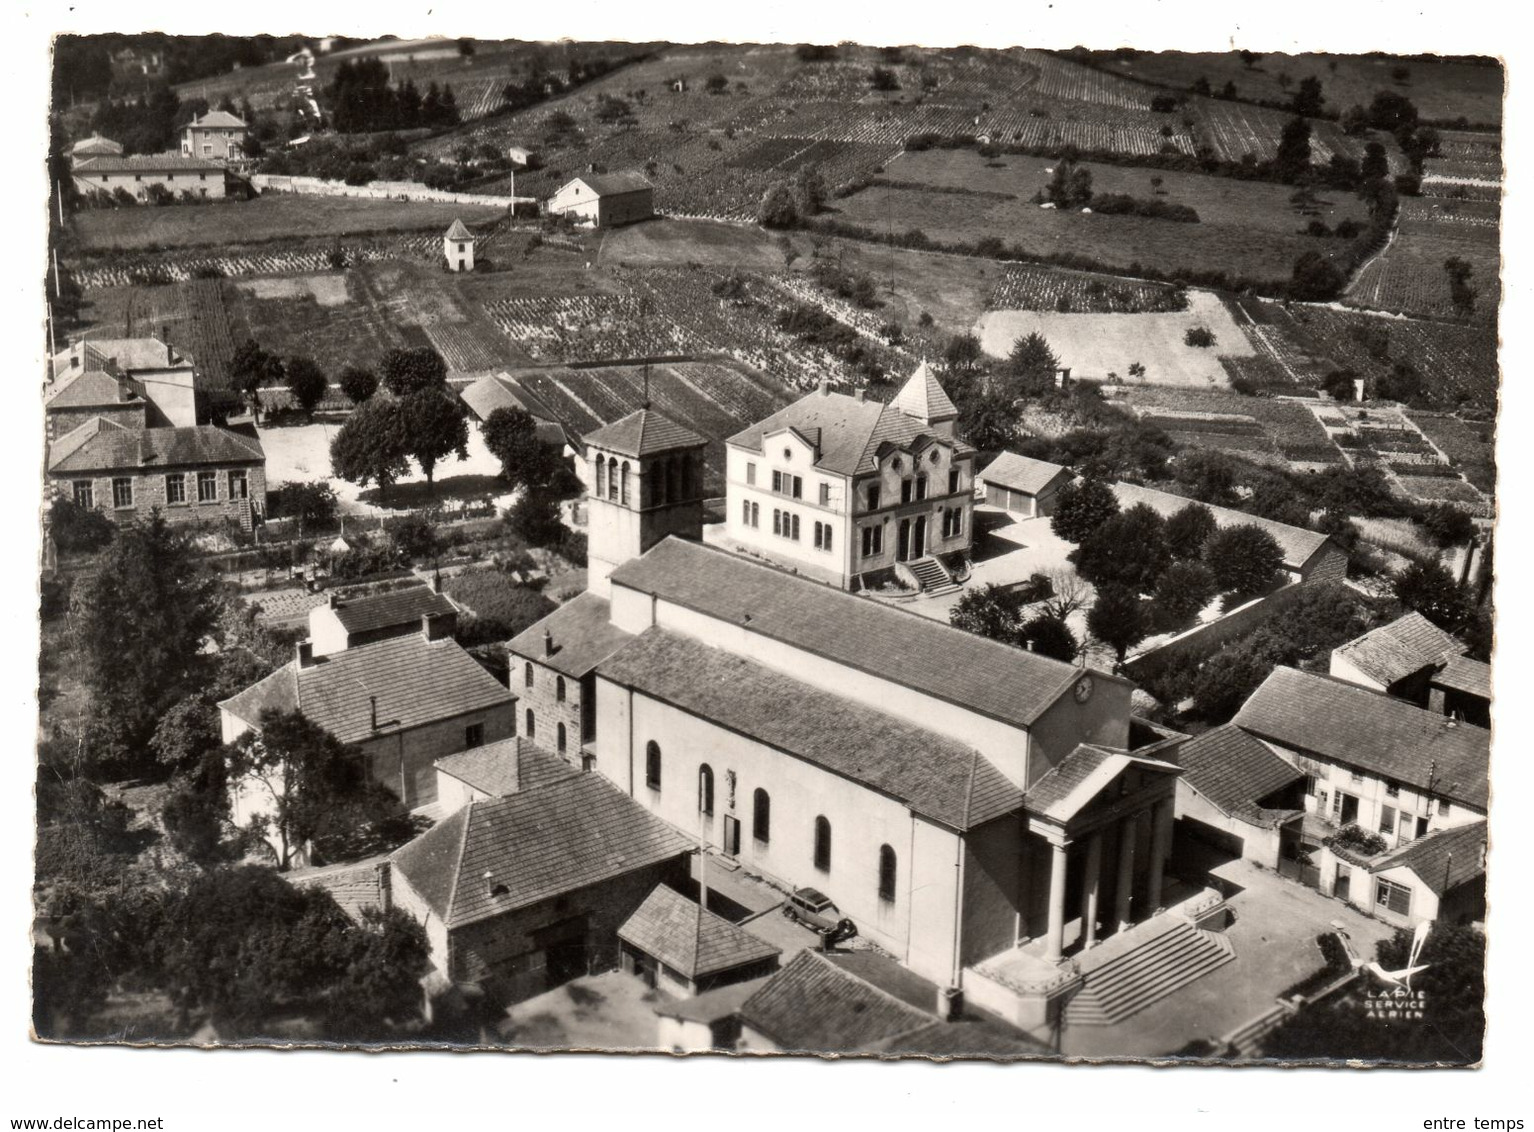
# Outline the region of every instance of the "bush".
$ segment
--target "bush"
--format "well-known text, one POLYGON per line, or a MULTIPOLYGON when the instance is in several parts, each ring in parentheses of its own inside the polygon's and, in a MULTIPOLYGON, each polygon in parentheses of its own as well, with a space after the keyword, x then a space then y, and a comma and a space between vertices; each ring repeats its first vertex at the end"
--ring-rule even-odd
POLYGON ((61 552, 89 553, 100 549, 111 542, 116 532, 114 524, 101 511, 84 509, 67 499, 60 498, 55 501, 50 510, 50 531, 56 547, 61 552))
POLYGON ((503 571, 485 568, 464 571, 446 583, 447 594, 465 607, 472 615, 460 619, 456 640, 466 648, 480 645, 505 643, 556 609, 555 603, 542 593, 516 582, 503 571))
POLYGON ((1354 823, 1348 823, 1335 834, 1323 840, 1323 844, 1356 852, 1365 856, 1374 856, 1386 851, 1388 844, 1384 838, 1378 834, 1364 829, 1354 823))
POLYGON ((370 370, 353 365, 343 369, 338 382, 342 391, 353 404, 361 404, 369 400, 376 391, 379 383, 377 375, 370 370))
POLYGON ((1198 348, 1209 348, 1215 345, 1217 339, 1215 334, 1206 327, 1190 327, 1185 333, 1184 340, 1186 345, 1198 348))
POLYGON ((1241 524, 1216 531, 1205 543, 1203 557, 1221 592, 1247 596, 1258 594, 1271 585, 1283 564, 1282 551, 1273 536, 1255 525, 1241 524))
POLYGON ((1211 571, 1202 563, 1195 561, 1179 561, 1171 564, 1157 581, 1154 597, 1154 608, 1161 626, 1167 630, 1180 629, 1189 623, 1217 593, 1216 581, 1211 571))
POLYGON ((1438 547, 1447 548, 1467 542, 1474 535, 1475 525, 1467 513, 1447 503, 1438 502, 1425 508, 1420 521, 1424 530, 1438 547))

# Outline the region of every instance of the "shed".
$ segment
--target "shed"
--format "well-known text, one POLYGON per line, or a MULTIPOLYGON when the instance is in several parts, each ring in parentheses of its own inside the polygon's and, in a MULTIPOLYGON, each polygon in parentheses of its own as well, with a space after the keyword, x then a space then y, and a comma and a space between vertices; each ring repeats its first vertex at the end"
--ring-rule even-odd
POLYGON ((640 976, 646 984, 676 996, 690 996, 734 983, 760 978, 777 971, 781 949, 705 909, 668 885, 658 885, 618 930, 624 970, 640 976))
POLYGON ((1071 472, 1062 466, 1004 451, 980 473, 978 479, 984 487, 986 503, 1029 518, 1053 514, 1055 498, 1061 488, 1073 478, 1071 472))

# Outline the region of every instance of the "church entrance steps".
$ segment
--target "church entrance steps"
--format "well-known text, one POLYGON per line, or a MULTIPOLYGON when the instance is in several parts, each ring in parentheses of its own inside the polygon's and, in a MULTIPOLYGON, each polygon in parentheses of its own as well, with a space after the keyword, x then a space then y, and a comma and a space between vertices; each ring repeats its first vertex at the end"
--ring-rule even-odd
POLYGON ((1064 1020, 1067 1025, 1113 1025, 1235 959, 1233 944, 1222 934, 1199 929, 1185 916, 1166 913, 1111 937, 1102 944, 1075 957, 1082 982, 1081 988, 1065 1007, 1064 1020))

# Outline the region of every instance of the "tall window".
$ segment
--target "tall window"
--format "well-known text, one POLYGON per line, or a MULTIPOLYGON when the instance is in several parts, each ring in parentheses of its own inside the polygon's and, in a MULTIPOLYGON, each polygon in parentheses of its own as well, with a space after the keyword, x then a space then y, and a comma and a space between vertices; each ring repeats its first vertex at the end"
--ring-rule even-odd
POLYGON ((1387 835, 1394 834, 1396 825, 1396 810, 1393 806, 1383 805, 1380 812, 1379 833, 1387 835))
POLYGON ((759 504, 753 501, 750 505, 750 514, 749 523, 752 528, 757 528, 759 525, 759 504))
POLYGON ((484 740, 484 723, 469 724, 465 729, 465 749, 471 749, 481 746, 484 740))
POLYGON ((897 860, 894 850, 887 844, 880 847, 878 866, 878 895, 880 900, 889 903, 894 903, 896 896, 897 860))
POLYGON ((751 514, 751 502, 748 500, 742 500, 742 523, 746 526, 750 526, 751 514))
POLYGON ((862 544, 862 556, 866 558, 883 554, 883 526, 878 524, 862 528, 861 534, 862 544))
POLYGON ((798 514, 788 516, 792 532, 788 535, 792 540, 797 541, 800 539, 800 519, 798 514))
POLYGON ((711 817, 714 811, 714 777, 711 767, 705 763, 699 767, 698 795, 698 805, 700 812, 711 817))
POLYGON ((880 501, 880 485, 877 483, 871 483, 867 489, 867 509, 871 511, 879 509, 880 501))
POLYGON ((948 491, 949 494, 956 494, 960 489, 960 472, 958 468, 951 468, 949 472, 948 491))
POLYGON ((783 532, 783 513, 778 509, 774 509, 773 514, 773 533, 780 536, 783 532))
POLYGON ((820 506, 826 507, 830 506, 830 495, 831 489, 829 483, 820 483, 818 491, 818 501, 820 506))
POLYGON ((556 677, 556 702, 564 702, 566 698, 566 684, 563 676, 556 677))
POLYGON ((901 502, 904 504, 912 501, 913 493, 913 480, 904 478, 901 482, 901 502))
POLYGON ((168 504, 184 504, 186 500, 186 492, 185 475, 180 472, 166 475, 166 499, 168 504))
POLYGON ((114 508, 127 508, 133 506, 133 482, 131 478, 114 478, 112 482, 113 504, 114 508))
POLYGON ((829 872, 831 865, 831 829, 829 821, 823 816, 817 816, 815 820, 814 833, 814 866, 818 871, 829 872))
POLYGON ((814 545, 816 549, 828 551, 833 550, 833 529, 831 524, 818 522, 814 523, 814 545))
POLYGON ((556 737, 557 747, 557 751, 562 754, 566 752, 567 748, 567 732, 566 725, 562 722, 557 725, 556 737))
POLYGON ((94 494, 92 481, 86 480, 73 481, 72 488, 73 500, 76 505, 88 510, 94 508, 94 494))
POLYGON ((916 477, 915 486, 917 500, 926 500, 928 492, 928 478, 926 474, 921 474, 916 477))
POLYGON ((629 465, 626 460, 621 467, 621 504, 625 506, 630 505, 630 486, 629 465))
POLYGON ((772 490, 776 493, 785 495, 795 498, 802 498, 802 492, 803 482, 802 477, 785 472, 773 470, 772 490))
POLYGON ((595 464, 595 494, 600 498, 606 496, 607 484, 607 464, 604 456, 598 455, 595 464))
POLYGON ((215 472, 209 471, 201 471, 197 473, 198 503, 208 503, 217 501, 217 477, 215 472))
POLYGON ((249 494, 247 473, 243 470, 231 470, 228 476, 229 498, 233 500, 247 499, 249 494))
POLYGON ((650 789, 658 791, 661 789, 661 780, 662 758, 661 749, 653 739, 646 744, 646 768, 645 772, 646 784, 650 789))
POLYGON ((525 722, 526 738, 532 740, 536 738, 536 723, 534 713, 532 709, 527 709, 525 713, 525 722))
POLYGON ((771 808, 770 797, 764 789, 756 788, 753 794, 753 836, 754 840, 764 845, 768 844, 770 840, 770 826, 771 808))
POLYGON ((524 667, 524 681, 525 687, 530 689, 534 687, 535 678, 533 665, 528 661, 524 667))
POLYGON ((756 484, 756 465, 753 461, 746 464, 746 484, 753 486, 756 484))
POLYGON ((608 460, 608 501, 617 501, 619 497, 619 480, 617 462, 615 458, 608 460))

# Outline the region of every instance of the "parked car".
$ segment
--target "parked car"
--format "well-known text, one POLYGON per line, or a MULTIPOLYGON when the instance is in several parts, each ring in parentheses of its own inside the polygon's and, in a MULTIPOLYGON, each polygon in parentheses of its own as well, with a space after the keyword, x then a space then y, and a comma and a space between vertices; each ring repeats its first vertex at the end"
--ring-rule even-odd
POLYGON ((806 887, 794 889, 785 901, 782 910, 784 915, 791 920, 801 924, 825 938, 827 945, 857 936, 857 928, 851 919, 843 916, 838 908, 827 895, 815 888, 806 887))

